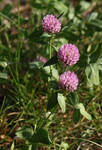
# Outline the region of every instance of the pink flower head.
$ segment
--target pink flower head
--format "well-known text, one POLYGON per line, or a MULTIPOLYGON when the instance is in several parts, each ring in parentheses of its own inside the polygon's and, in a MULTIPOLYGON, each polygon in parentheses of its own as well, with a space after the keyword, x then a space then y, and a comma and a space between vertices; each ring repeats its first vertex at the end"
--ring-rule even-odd
POLYGON ((77 89, 78 84, 78 80, 77 76, 73 71, 72 73, 69 71, 65 72, 64 73, 60 75, 59 80, 59 87, 66 90, 67 91, 72 92, 77 89))
POLYGON ((75 45, 71 44, 66 44, 62 45, 59 49, 58 54, 58 59, 65 65, 73 66, 71 65, 76 64, 79 59, 80 55, 78 49, 75 45))
POLYGON ((58 19, 56 18, 51 14, 52 15, 48 15, 43 18, 42 23, 42 28, 44 32, 51 33, 55 33, 60 31, 61 27, 61 25, 58 19))
POLYGON ((45 63, 47 62, 47 59, 41 56, 37 56, 36 61, 39 61, 45 63))

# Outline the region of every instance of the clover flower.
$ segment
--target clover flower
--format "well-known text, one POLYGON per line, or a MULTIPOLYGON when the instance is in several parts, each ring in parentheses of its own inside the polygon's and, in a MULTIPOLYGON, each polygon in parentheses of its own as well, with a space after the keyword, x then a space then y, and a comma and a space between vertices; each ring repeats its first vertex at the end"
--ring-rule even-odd
POLYGON ((66 71, 68 72, 64 72, 64 73, 60 75, 59 80, 59 87, 66 90, 67 91, 72 92, 77 89, 78 84, 78 80, 77 76, 74 72, 66 71))
POLYGON ((59 60, 65 65, 73 66, 71 65, 76 64, 79 59, 80 55, 78 49, 75 45, 71 44, 65 44, 61 46, 58 51, 58 55, 57 55, 59 60))
POLYGON ((61 27, 61 25, 58 19, 56 18, 51 14, 52 15, 47 15, 43 18, 42 23, 42 28, 44 32, 51 33, 55 33, 60 31, 61 27))

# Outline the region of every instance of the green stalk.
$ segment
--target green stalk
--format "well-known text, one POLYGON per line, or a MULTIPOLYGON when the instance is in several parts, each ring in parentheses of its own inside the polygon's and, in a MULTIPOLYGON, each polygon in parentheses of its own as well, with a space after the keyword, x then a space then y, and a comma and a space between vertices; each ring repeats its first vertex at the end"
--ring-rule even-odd
POLYGON ((20 40, 21 42, 20 36, 21 38, 20 33, 20 0, 18 0, 18 34, 19 32, 18 37, 18 50, 17 48, 18 52, 18 62, 20 62, 20 55, 21 48, 21 44, 20 40))
MULTIPOLYGON (((50 51, 49 56, 50 60, 52 56, 52 47, 51 46, 52 42, 52 38, 50 38, 49 45, 50 51)), ((52 68, 50 64, 50 80, 52 76, 52 68)))
POLYGON ((19 34, 20 34, 19 30, 20 24, 20 14, 19 9, 20 5, 20 1, 18 0, 18 21, 17 19, 18 25, 17 24, 18 28, 17 26, 18 30, 18 39, 17 44, 16 57, 16 77, 18 82, 19 80, 19 75, 18 70, 20 69, 18 69, 20 57, 20 49, 19 42, 20 38, 19 34))
MULTIPOLYGON (((43 128, 46 124, 48 120, 52 114, 51 112, 46 119, 42 121, 41 117, 37 124, 38 128, 43 128), (41 126, 40 124, 41 122, 41 126)), ((49 41, 49 59, 51 59, 52 55, 52 36, 49 41)), ((50 80, 52 76, 52 68, 50 64, 50 80)), ((50 93, 50 89, 48 87, 48 96, 50 93)))

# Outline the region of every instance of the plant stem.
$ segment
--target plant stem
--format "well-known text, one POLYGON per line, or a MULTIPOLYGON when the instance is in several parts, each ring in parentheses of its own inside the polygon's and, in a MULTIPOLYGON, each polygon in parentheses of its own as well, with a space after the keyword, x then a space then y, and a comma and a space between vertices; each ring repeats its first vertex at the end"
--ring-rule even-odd
MULTIPOLYGON (((51 45, 52 39, 51 37, 49 42, 50 52, 49 57, 51 60, 52 54, 52 49, 51 45)), ((52 76, 52 67, 50 65, 50 80, 52 76)))
POLYGON ((18 70, 19 66, 20 59, 21 45, 21 41, 20 43, 21 39, 20 36, 21 36, 20 32, 19 28, 20 30, 20 9, 19 11, 20 5, 20 0, 18 0, 18 21, 17 19, 18 23, 18 41, 17 45, 16 58, 16 73, 17 81, 19 81, 19 68, 18 70))
MULTIPOLYGON (((49 52, 50 50, 49 55, 49 59, 51 59, 52 55, 52 46, 51 48, 52 40, 52 36, 49 41, 49 52)), ((51 112, 46 119, 47 120, 43 120, 45 121, 41 124, 40 128, 43 128, 46 124, 49 118, 52 114, 51 112)), ((52 68, 50 64, 50 80, 52 76, 52 68)), ((48 93, 51 93, 49 91, 51 90, 48 88, 48 93)), ((38 126, 39 124, 41 120, 41 118, 38 122, 38 126)))

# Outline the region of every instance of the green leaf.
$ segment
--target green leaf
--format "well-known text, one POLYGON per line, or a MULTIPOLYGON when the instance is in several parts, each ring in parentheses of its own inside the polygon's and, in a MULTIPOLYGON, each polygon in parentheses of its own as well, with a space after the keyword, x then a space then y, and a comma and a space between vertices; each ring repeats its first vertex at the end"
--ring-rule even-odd
MULTIPOLYGON (((55 78, 58 82, 59 76, 58 71, 59 70, 55 69, 56 68, 52 66, 52 76, 54 80, 55 78)), ((48 66, 43 68, 42 68, 49 76, 50 74, 50 66, 48 66)))
POLYGON ((100 44, 96 45, 94 52, 92 52, 92 54, 90 56, 90 63, 96 63, 96 62, 98 59, 101 53, 102 47, 102 43, 98 43, 100 44))
POLYGON ((83 11, 89 8, 90 4, 89 2, 85 1, 80 1, 81 11, 83 11))
POLYGON ((0 61, 0 66, 3 66, 1 67, 6 68, 8 64, 7 63, 6 61, 0 61))
POLYGON ((102 57, 100 58, 98 58, 97 63, 98 65, 102 65, 102 57))
POLYGON ((73 22, 72 18, 68 23, 68 24, 63 27, 62 30, 63 31, 70 28, 72 26, 73 22))
POLYGON ((102 58, 99 58, 97 61, 98 68, 101 72, 102 70, 102 58))
POLYGON ((78 102, 79 104, 79 97, 77 93, 76 92, 72 92, 67 96, 68 100, 68 103, 74 107, 78 102))
POLYGON ((37 69, 41 69, 42 68, 44 63, 43 62, 33 61, 35 62, 31 62, 29 63, 30 69, 35 69, 33 70, 37 69))
POLYGON ((93 88, 93 84, 90 79, 91 71, 90 65, 88 65, 85 70, 85 72, 87 79, 87 86, 91 88, 92 86, 93 88))
POLYGON ((93 64, 91 64, 86 67, 85 71, 87 78, 88 84, 90 85, 94 85, 92 84, 96 85, 99 85, 100 84, 99 77, 99 69, 97 64, 95 63, 93 64))
POLYGON ((79 121, 80 119, 80 110, 79 109, 75 109, 73 116, 73 120, 76 125, 79 121))
POLYGON ((53 56, 52 58, 47 61, 44 65, 44 67, 52 65, 57 63, 58 61, 58 60, 57 56, 53 56))
POLYGON ((38 143, 47 144, 47 145, 51 144, 51 141, 48 134, 48 131, 44 130, 46 129, 41 128, 39 129, 38 129, 36 133, 31 137, 31 143, 33 144, 34 143, 38 143))
POLYGON ((10 150, 14 150, 14 140, 11 146, 10 150))
POLYGON ((57 1, 53 3, 54 8, 58 11, 60 12, 58 13, 63 12, 66 14, 68 12, 68 8, 63 2, 59 2, 59 0, 57 3, 57 1))
POLYGON ((91 65, 92 74, 91 72, 90 80, 91 80, 93 84, 98 85, 100 84, 99 77, 99 72, 98 65, 96 64, 91 64, 90 67, 91 65))
POLYGON ((67 150, 69 147, 68 143, 62 142, 60 146, 60 148, 63 148, 63 150, 67 150))
POLYGON ((16 136, 21 139, 29 141, 29 140, 33 134, 33 129, 31 127, 27 127, 25 126, 23 127, 19 127, 16 133, 16 136))
POLYGON ((65 97, 61 94, 59 92, 58 97, 58 102, 61 108, 63 113, 65 113, 66 109, 65 97))
POLYGON ((45 32, 41 35, 41 38, 47 38, 51 37, 51 35, 45 32))
POLYGON ((91 120, 92 119, 90 114, 86 112, 86 111, 83 104, 81 103, 80 103, 76 105, 76 109, 79 109, 81 114, 86 118, 89 120, 91 120))
POLYGON ((102 65, 98 65, 98 68, 101 72, 102 70, 102 65))
POLYGON ((75 10, 73 6, 69 5, 68 16, 69 19, 73 19, 75 16, 75 10))
POLYGON ((58 90, 58 82, 57 84, 56 80, 50 80, 49 82, 49 86, 51 90, 58 90))
POLYGON ((58 81, 59 77, 58 70, 53 67, 52 68, 52 77, 58 81))
POLYGON ((68 40, 67 39, 62 37, 57 37, 59 38, 56 38, 54 43, 56 44, 51 46, 53 47, 53 48, 57 53, 58 51, 60 46, 61 48, 62 44, 67 44, 68 42, 68 40), (55 47, 55 45, 56 45, 56 46, 55 47))
POLYGON ((0 73, 0 78, 3 79, 8 79, 8 77, 7 73, 0 73))
POLYGON ((92 12, 92 13, 88 15, 88 21, 95 20, 97 18, 98 14, 97 12, 92 12))
POLYGON ((52 109, 53 108, 58 104, 57 98, 58 94, 57 93, 53 93, 50 97, 48 101, 47 107, 47 111, 52 109))

